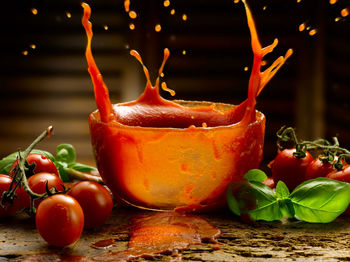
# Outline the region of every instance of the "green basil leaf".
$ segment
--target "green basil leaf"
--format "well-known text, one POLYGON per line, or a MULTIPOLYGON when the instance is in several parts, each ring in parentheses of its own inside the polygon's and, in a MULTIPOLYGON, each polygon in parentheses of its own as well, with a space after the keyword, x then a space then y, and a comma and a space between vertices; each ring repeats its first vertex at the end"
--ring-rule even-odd
POLYGON ((260 182, 252 181, 251 182, 245 181, 235 182, 230 185, 226 195, 228 204, 231 211, 237 215, 248 214, 252 220, 262 220, 269 221, 280 220, 283 216, 280 210, 278 201, 275 197, 272 189, 260 182))
POLYGON ((257 169, 251 169, 245 174, 244 178, 249 181, 263 182, 263 181, 267 179, 267 177, 265 173, 261 170, 257 169))
POLYGON ((61 144, 56 147, 56 161, 60 162, 71 163, 72 163, 76 161, 76 152, 74 147, 70 144, 61 144))
POLYGON ((251 181, 249 183, 253 188, 252 192, 256 198, 257 204, 257 208, 249 211, 248 212, 250 216, 253 220, 258 220, 271 221, 280 220, 284 217, 280 209, 279 202, 275 197, 273 190, 264 184, 260 182, 251 181))
POLYGON ((295 216, 295 212, 293 204, 289 198, 285 198, 287 199, 279 200, 280 209, 283 216, 290 218, 294 218, 295 216))
MULTIPOLYGON (((12 164, 16 161, 18 154, 18 152, 15 152, 7 156, 0 160, 0 173, 3 174, 9 174, 12 164)), ((36 153, 41 154, 52 160, 54 162, 55 160, 52 154, 46 151, 35 149, 34 149, 30 152, 32 153, 36 153)), ((21 153, 23 153, 22 151, 21 153)))
POLYGON ((70 181, 70 177, 68 173, 67 174, 68 165, 67 163, 61 162, 57 162, 55 163, 57 168, 59 172, 60 177, 63 182, 68 182, 70 181))
POLYGON ((306 181, 295 188, 290 197, 292 203, 294 208, 296 217, 304 221, 314 223, 328 223, 332 221, 345 211, 350 202, 350 184, 330 179, 323 177, 318 178, 306 181))
POLYGON ((275 191, 276 195, 277 198, 283 200, 281 199, 285 199, 289 197, 290 193, 288 188, 284 182, 282 181, 278 181, 278 183, 277 183, 275 191))
POLYGON ((68 163, 68 168, 71 168, 78 171, 88 173, 92 171, 96 171, 97 169, 94 167, 86 165, 79 163, 70 163, 69 165, 68 163))

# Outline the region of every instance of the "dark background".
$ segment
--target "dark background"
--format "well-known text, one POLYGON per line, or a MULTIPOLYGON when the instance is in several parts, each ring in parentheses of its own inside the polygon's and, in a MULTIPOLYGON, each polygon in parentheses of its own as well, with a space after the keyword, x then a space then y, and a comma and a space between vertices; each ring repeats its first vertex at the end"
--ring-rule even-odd
MULTIPOLYGON (((204 100, 238 104, 246 98, 252 58, 250 39, 243 3, 234 4, 233 0, 201 1, 171 0, 170 7, 163 7, 163 1, 131 0, 131 10, 135 10, 139 16, 133 21, 124 10, 122 0, 91 0, 93 29, 93 51, 97 63, 109 88, 112 102, 117 103, 137 98, 144 88, 145 82, 141 66, 129 54, 130 49, 138 49, 154 80, 161 61, 164 47, 169 47, 171 54, 164 71, 168 87, 175 90, 177 99, 204 100), (159 23, 163 29, 158 33, 154 31, 154 26, 159 23), (136 30, 129 30, 129 23, 135 23, 136 30), (187 21, 182 20, 182 14, 187 14, 187 21), (170 9, 175 9, 175 15, 170 14, 170 9), (186 49, 186 55, 181 54, 186 49)), ((96 108, 84 54, 86 38, 81 22, 82 10, 79 0, 22 0, 2 6, 0 53, 0 157, 25 147, 49 125, 54 125, 54 136, 41 143, 39 147, 53 152, 58 143, 71 143, 77 148, 79 161, 93 163, 87 119, 88 115, 96 108), (37 8, 37 15, 33 15, 31 8, 37 8), (37 48, 31 49, 33 43, 37 48)), ((342 145, 350 149, 350 110, 349 106, 350 86, 350 17, 335 22, 342 9, 350 6, 349 1, 340 0, 332 6, 328 1, 297 0, 249 0, 250 5, 257 24, 258 32, 263 46, 271 44, 276 37, 280 42, 273 54, 265 59, 270 63, 289 48, 294 48, 294 54, 281 69, 258 98, 258 109, 266 115, 267 119, 264 165, 272 159, 276 152, 275 133, 283 125, 296 127, 300 137, 304 139, 338 136, 342 145), (304 21, 311 29, 300 32, 298 28, 304 21), (315 28, 319 31, 312 37, 307 33, 315 28)), ((166 92, 163 97, 171 98, 166 92)))

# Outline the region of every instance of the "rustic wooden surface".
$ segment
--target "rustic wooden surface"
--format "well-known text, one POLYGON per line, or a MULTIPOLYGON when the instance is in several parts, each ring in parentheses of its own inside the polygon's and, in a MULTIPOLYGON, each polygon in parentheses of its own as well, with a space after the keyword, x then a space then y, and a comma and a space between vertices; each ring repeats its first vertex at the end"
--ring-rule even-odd
MULTIPOLYGON (((251 224, 241 223, 238 218, 229 213, 218 213, 216 214, 205 214, 201 215, 213 225, 222 230, 222 236, 218 239, 222 244, 217 251, 211 244, 193 245, 187 250, 181 252, 183 261, 295 261, 306 261, 346 261, 350 260, 350 217, 341 217, 329 224, 309 224, 298 221, 288 221, 268 223, 262 222, 251 224)), ((85 231, 79 241, 72 247, 61 249, 49 247, 36 231, 34 220, 24 215, 20 215, 0 221, 0 261, 80 261, 107 252, 125 250, 128 242, 128 231, 127 226, 130 218, 145 211, 130 209, 116 209, 105 225, 97 229, 85 231), (97 249, 90 246, 98 241, 112 239, 116 242, 112 247, 105 249, 97 249), (39 254, 47 254, 47 256, 36 256, 39 254), (70 254, 79 256, 69 256, 70 254)), ((160 261, 174 260, 173 256, 161 255, 153 260, 160 261)), ((136 261, 143 261, 142 258, 136 261)))

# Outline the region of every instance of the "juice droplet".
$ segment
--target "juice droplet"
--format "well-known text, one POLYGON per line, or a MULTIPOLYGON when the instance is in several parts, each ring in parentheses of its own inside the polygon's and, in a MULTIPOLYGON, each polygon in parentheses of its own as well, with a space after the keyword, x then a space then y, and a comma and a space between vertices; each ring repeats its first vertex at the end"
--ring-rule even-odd
POLYGON ((110 28, 106 25, 104 25, 104 30, 108 30, 110 28))
POLYGON ((312 36, 316 34, 317 33, 317 29, 313 29, 309 31, 309 35, 312 36))
POLYGON ((161 25, 159 24, 158 23, 155 27, 155 31, 158 32, 162 31, 161 30, 161 25))
POLYGON ((175 13, 175 9, 172 9, 170 12, 171 15, 174 15, 175 13))
POLYGON ((31 44, 30 47, 30 48, 34 50, 35 48, 36 50, 36 45, 35 44, 31 44))
POLYGON ((29 55, 28 54, 28 52, 29 51, 26 50, 22 51, 22 54, 25 56, 29 55))
POLYGON ((246 66, 245 68, 244 66, 244 71, 248 71, 249 68, 246 66))
POLYGON ((175 96, 175 94, 176 94, 174 90, 168 88, 165 82, 162 82, 161 84, 161 88, 165 91, 169 92, 171 96, 175 96))
POLYGON ((337 22, 341 20, 341 17, 337 17, 333 20, 335 20, 335 22, 337 22))
POLYGON ((297 0, 297 3, 300 3, 301 1, 302 0, 297 0))
POLYGON ((162 77, 164 77, 164 73, 163 72, 159 75, 162 77))
POLYGON ((203 128, 206 128, 207 127, 207 123, 203 122, 202 125, 203 128))
POLYGON ((166 0, 163 2, 164 6, 164 7, 168 7, 170 5, 170 1, 168 0, 166 0))
POLYGON ((338 0, 331 0, 328 2, 332 5, 338 2, 338 0))
POLYGON ((305 23, 303 23, 299 25, 299 30, 300 32, 304 31, 306 27, 305 23))
POLYGON ((305 30, 310 30, 311 28, 311 26, 309 26, 305 28, 307 29, 305 30))
POLYGON ((267 6, 264 6, 263 8, 264 12, 267 8, 267 6))
POLYGON ((126 12, 129 12, 130 4, 130 0, 124 0, 124 7, 126 12))
POLYGON ((261 63, 262 67, 263 66, 267 65, 267 61, 265 60, 264 59, 261 63))
POLYGON ((66 12, 66 14, 67 18, 71 18, 71 13, 70 12, 66 12))
POLYGON ((38 10, 35 8, 31 8, 31 12, 33 15, 37 15, 38 14, 38 10))
POLYGON ((135 19, 137 17, 137 13, 135 11, 131 11, 129 12, 129 16, 131 19, 135 19))
POLYGON ((345 9, 341 10, 341 16, 344 17, 345 17, 349 15, 350 9, 348 8, 343 8, 345 9))
POLYGON ((187 50, 183 50, 182 53, 184 55, 186 55, 187 52, 185 51, 187 50))
POLYGON ((129 24, 129 29, 132 30, 136 29, 135 28, 135 25, 132 23, 129 24))
POLYGON ((185 14, 182 15, 182 20, 185 21, 187 20, 187 15, 185 14))
POLYGON ((236 4, 239 3, 240 0, 234 0, 235 5, 236 4))

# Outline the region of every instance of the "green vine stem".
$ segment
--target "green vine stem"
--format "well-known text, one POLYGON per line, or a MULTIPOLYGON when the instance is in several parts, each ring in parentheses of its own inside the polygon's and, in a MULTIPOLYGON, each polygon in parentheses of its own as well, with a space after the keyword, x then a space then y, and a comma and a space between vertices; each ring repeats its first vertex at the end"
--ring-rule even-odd
POLYGON ((18 152, 17 163, 18 163, 14 169, 14 173, 13 180, 8 191, 4 192, 1 204, 5 204, 7 202, 12 204, 14 200, 17 196, 15 192, 18 187, 23 187, 24 190, 30 195, 31 199, 31 205, 29 210, 29 214, 35 214, 36 210, 34 206, 34 199, 43 199, 54 194, 62 193, 66 193, 67 191, 64 187, 64 191, 59 191, 54 187, 49 190, 46 183, 46 192, 43 194, 38 194, 32 191, 29 186, 26 176, 26 170, 25 163, 26 159, 35 146, 45 138, 50 137, 53 129, 50 125, 46 130, 39 135, 26 149, 22 154, 19 150, 18 152))
POLYGON ((312 141, 298 141, 295 131, 292 127, 287 127, 283 126, 277 133, 277 145, 279 150, 283 150, 282 142, 291 142, 296 149, 296 151, 294 154, 296 157, 301 158, 305 157, 305 151, 321 151, 322 155, 319 157, 321 161, 332 163, 334 168, 338 170, 342 169, 347 158, 350 158, 350 151, 344 148, 340 147, 337 137, 333 137, 333 143, 327 140, 323 139, 319 139, 312 141))
POLYGON ((82 172, 79 171, 71 168, 66 169, 66 171, 70 178, 71 178, 79 180, 87 180, 96 182, 100 184, 104 184, 104 183, 101 177, 97 176, 82 172))

